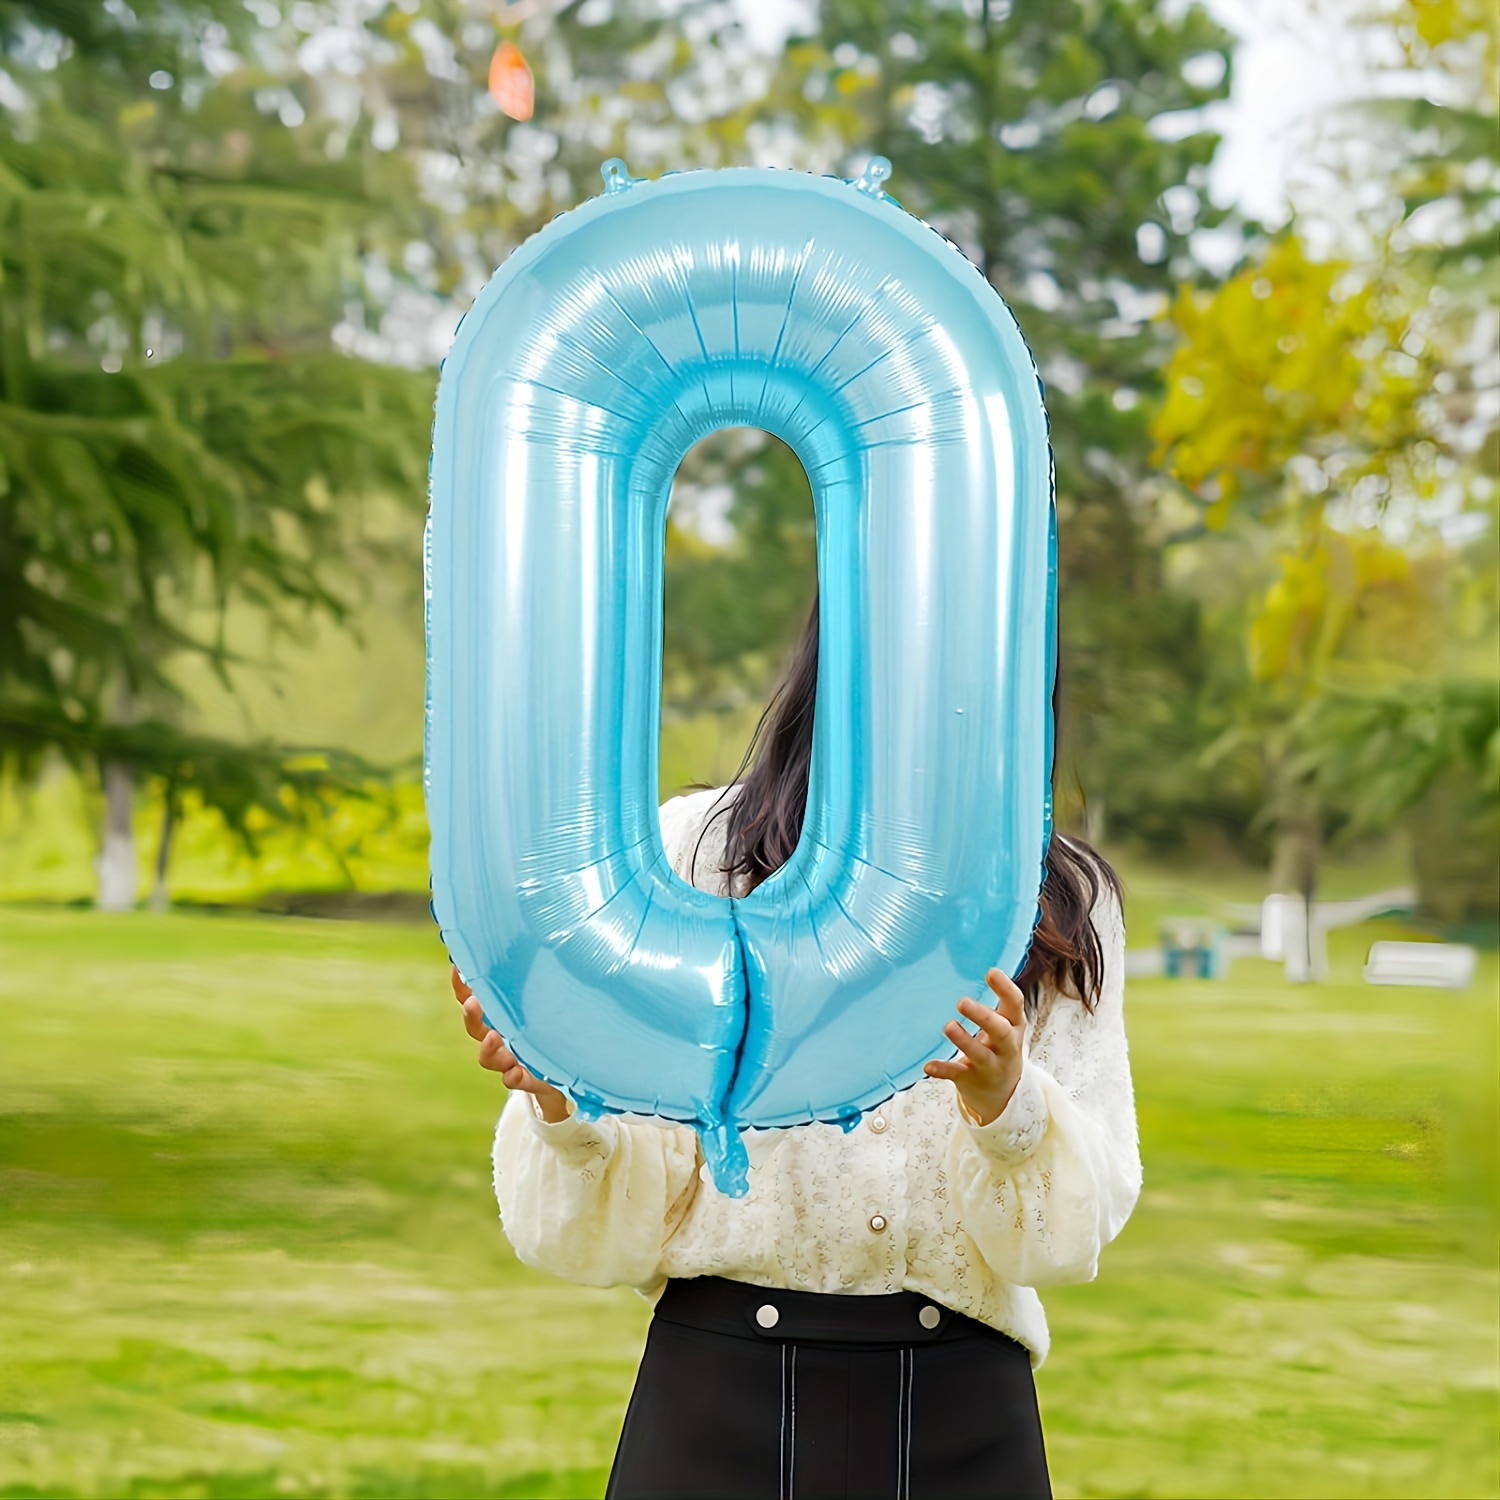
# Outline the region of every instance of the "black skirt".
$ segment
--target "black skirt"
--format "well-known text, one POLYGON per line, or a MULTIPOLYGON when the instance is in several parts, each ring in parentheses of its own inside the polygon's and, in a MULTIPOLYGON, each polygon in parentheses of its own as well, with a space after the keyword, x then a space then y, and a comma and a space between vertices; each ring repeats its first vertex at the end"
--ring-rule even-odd
POLYGON ((912 1293, 860 1296, 773 1291, 716 1277, 670 1281, 655 1312, 606 1494, 609 1500, 832 1500, 837 1497, 951 1500, 1051 1497, 1043 1438, 1028 1350, 1010 1337, 912 1293))

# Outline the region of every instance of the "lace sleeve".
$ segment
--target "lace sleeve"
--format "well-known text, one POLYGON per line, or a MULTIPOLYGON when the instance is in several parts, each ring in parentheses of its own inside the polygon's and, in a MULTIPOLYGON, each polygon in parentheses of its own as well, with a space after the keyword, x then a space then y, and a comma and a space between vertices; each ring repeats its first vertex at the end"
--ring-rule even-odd
POLYGON ((692 1129, 629 1116, 586 1122, 575 1115, 551 1125, 539 1121, 529 1095, 517 1093, 509 1097, 497 1128, 493 1157, 495 1187, 502 1223, 520 1261, 556 1275, 585 1284, 649 1286, 659 1281, 663 1247, 690 1204, 698 1179, 698 1147, 692 1129))
POLYGON ((1022 1079, 1002 1116, 980 1129, 958 1122, 951 1141, 950 1166, 964 1228, 981 1257, 1005 1280, 1034 1287, 1092 1279, 1100 1250, 1120 1232, 1140 1193, 1141 1163, 1124 1021, 1124 927, 1117 897, 1106 889, 1091 914, 1104 958, 1102 993, 1092 1015, 1076 998, 1053 995, 1031 1024, 1022 1079))

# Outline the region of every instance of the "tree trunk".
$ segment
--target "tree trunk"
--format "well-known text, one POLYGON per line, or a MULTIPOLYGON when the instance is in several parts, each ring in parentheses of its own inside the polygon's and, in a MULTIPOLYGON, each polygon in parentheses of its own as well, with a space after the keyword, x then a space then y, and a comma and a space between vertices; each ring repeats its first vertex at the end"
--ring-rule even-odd
POLYGON ((106 760, 100 768, 105 800, 105 813, 102 847, 95 866, 98 881, 97 904, 102 911, 127 911, 135 909, 138 878, 133 822, 133 771, 127 763, 106 760))
POLYGON ((1323 843, 1321 818, 1315 809, 1307 809, 1278 823, 1273 852, 1270 883, 1273 893, 1301 898, 1300 920, 1287 922, 1284 937, 1286 977, 1303 983, 1323 978, 1327 971, 1326 934, 1316 922, 1315 897, 1323 843))
POLYGON ((173 787, 169 784, 165 791, 163 813, 156 855, 153 884, 148 905, 153 912, 163 912, 170 908, 170 897, 167 884, 167 876, 170 859, 171 843, 174 827, 173 787))

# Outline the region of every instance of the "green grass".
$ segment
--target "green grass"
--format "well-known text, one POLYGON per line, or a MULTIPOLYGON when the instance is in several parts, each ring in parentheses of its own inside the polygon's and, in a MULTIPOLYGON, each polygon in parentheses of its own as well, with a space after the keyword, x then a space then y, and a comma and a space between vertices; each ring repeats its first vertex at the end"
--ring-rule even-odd
MULTIPOLYGON (((0 1495, 589 1495, 601 1492, 648 1313, 634 1293, 573 1288, 517 1266, 496 1224, 486 1151, 501 1091, 475 1067, 446 990, 441 947, 428 929, 226 915, 107 916, 35 907, 0 911, 0 1495)), ((1364 987, 1356 977, 1365 946, 1385 925, 1335 935, 1331 984, 1289 989, 1270 965, 1243 960, 1229 983, 1134 983, 1127 1003, 1147 1177, 1142 1203, 1094 1284, 1047 1294, 1055 1349, 1038 1378, 1057 1495, 1416 1496, 1497 1494, 1496 956, 1466 994, 1364 987)), ((1206 899, 1213 883, 1187 872, 1139 871, 1133 883, 1137 927, 1206 899)))

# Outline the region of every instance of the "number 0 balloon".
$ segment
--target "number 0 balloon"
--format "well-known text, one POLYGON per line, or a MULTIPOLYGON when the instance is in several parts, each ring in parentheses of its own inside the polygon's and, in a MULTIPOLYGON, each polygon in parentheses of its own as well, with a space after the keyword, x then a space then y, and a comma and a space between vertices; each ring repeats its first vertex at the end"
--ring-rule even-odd
POLYGON ((982 995, 987 968, 1020 969, 1034 925, 1049 829, 1055 573, 1051 464, 1039 378, 1009 309, 963 255, 883 192, 888 163, 877 157, 857 182, 769 170, 693 171, 642 182, 608 162, 605 193, 555 220, 510 256, 474 304, 443 367, 436 408, 428 537, 427 779, 434 911, 455 962, 525 1065, 572 1095, 583 1112, 640 1112, 694 1125, 720 1190, 746 1191, 745 1129, 834 1120, 848 1126, 953 1050, 941 1033, 960 994, 982 995), (689 887, 665 860, 656 809, 665 518, 672 475, 692 444, 727 425, 758 427, 786 441, 806 468, 815 498, 822 641, 805 831, 791 861, 743 900, 718 899, 689 887))

